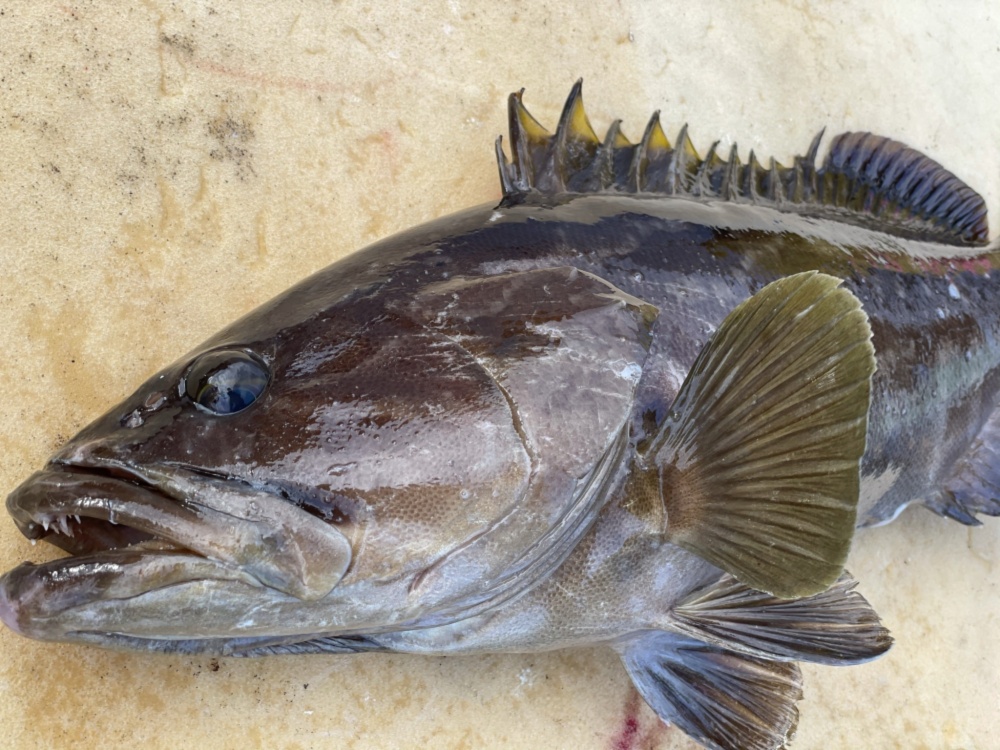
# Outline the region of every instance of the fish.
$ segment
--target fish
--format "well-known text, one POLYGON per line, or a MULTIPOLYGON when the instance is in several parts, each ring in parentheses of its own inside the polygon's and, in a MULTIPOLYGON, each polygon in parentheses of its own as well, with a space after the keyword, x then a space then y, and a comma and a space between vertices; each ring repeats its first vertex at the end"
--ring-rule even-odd
POLYGON ((932 159, 894 140, 868 133, 838 134, 818 164, 822 133, 788 167, 737 153, 697 155, 685 127, 671 145, 655 114, 635 144, 615 121, 601 140, 588 120, 577 81, 552 134, 527 113, 520 91, 509 98, 509 157, 500 138, 495 147, 503 198, 384 239, 313 275, 197 346, 76 435, 7 498, 7 509, 20 532, 70 553, 45 564, 24 563, 0 577, 0 621, 25 637, 129 650, 234 656, 382 651, 427 654, 540 651, 586 645, 612 647, 653 712, 708 748, 779 748, 793 737, 802 685, 797 661, 852 666, 888 651, 892 638, 843 566, 857 527, 885 524, 914 502, 970 526, 1000 511, 995 449, 1000 367, 994 273, 998 263, 980 196, 932 159))

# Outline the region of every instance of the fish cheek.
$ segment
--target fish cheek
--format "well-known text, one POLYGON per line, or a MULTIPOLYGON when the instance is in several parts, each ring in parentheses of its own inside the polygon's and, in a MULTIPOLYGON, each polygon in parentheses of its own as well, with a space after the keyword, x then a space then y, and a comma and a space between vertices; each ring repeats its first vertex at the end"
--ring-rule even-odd
POLYGON ((396 579, 415 575, 512 512, 526 489, 530 463, 512 409, 496 382, 461 345, 423 328, 407 330, 405 336, 387 320, 384 329, 370 331, 379 343, 351 370, 316 374, 311 384, 283 392, 276 377, 271 424, 287 425, 280 440, 268 440, 272 453, 267 471, 302 488, 314 489, 331 522, 334 508, 346 509, 349 519, 343 531, 354 543, 355 556, 343 583, 396 579))

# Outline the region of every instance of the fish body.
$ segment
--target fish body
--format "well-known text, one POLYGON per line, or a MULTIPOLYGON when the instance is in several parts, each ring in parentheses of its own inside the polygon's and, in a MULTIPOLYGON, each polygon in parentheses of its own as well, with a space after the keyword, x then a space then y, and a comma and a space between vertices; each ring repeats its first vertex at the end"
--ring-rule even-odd
POLYGON ((793 729, 800 686, 795 660, 847 665, 877 656, 890 638, 842 568, 855 524, 878 525, 916 501, 966 523, 1000 512, 990 460, 1000 376, 1000 309, 995 302, 997 253, 985 245, 985 211, 978 196, 925 156, 877 136, 840 136, 822 168, 815 168, 816 144, 789 169, 695 155, 684 132, 672 149, 654 118, 639 145, 627 142, 615 126, 598 142, 584 114, 577 86, 554 135, 549 135, 511 98, 511 162, 498 150, 504 201, 455 214, 380 242, 312 276, 217 334, 81 432, 8 498, 8 509, 25 535, 52 540, 74 556, 42 565, 22 565, 0 579, 0 619, 25 636, 122 648, 243 655, 380 650, 422 653, 544 650, 584 644, 612 645, 653 710, 709 747, 779 747, 793 729))

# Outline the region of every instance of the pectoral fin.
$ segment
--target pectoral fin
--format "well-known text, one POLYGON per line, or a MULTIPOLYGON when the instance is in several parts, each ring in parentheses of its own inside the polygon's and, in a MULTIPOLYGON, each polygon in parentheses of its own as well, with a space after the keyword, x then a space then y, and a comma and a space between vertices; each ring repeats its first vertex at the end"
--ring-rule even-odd
POLYGON ((728 649, 780 660, 800 660, 835 665, 857 664, 875 658, 889 649, 892 639, 867 601, 855 591, 856 581, 845 573, 830 589, 813 596, 791 600, 780 599, 748 588, 726 574, 716 583, 695 593, 675 607, 672 613, 671 627, 685 634, 728 649))
POLYGON ((794 703, 802 697, 800 672, 795 664, 724 651, 712 645, 658 631, 651 631, 620 645, 619 650, 623 662, 641 695, 662 720, 675 724, 693 738, 714 750, 775 750, 784 746, 797 725, 798 713, 794 703))
POLYGON ((813 272, 786 277, 767 286, 731 312, 698 356, 658 436, 648 450, 666 512, 666 532, 670 540, 722 568, 748 586, 785 598, 805 597, 826 589, 840 577, 854 531, 859 488, 859 462, 865 447, 871 379, 875 366, 870 327, 858 300, 833 277, 813 272))

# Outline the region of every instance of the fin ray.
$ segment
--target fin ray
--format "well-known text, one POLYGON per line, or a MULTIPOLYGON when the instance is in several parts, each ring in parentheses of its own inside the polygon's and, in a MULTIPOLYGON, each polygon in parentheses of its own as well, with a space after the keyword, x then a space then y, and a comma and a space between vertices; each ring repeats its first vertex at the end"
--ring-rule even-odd
POLYGON ((832 277, 808 271, 772 283, 731 312, 696 359, 661 429, 640 459, 640 474, 648 484, 655 484, 666 509, 666 537, 711 562, 749 586, 785 598, 799 598, 823 591, 840 577, 854 530, 859 489, 859 461, 864 452, 874 355, 868 322, 858 300, 832 277))
POLYGON ((730 652, 705 643, 659 631, 651 631, 618 646, 621 658, 639 692, 661 720, 675 724, 690 736, 712 750, 776 750, 784 745, 794 731, 799 716, 794 703, 802 697, 800 672, 795 664, 730 652))
POLYGON ((621 136, 617 120, 602 143, 596 135, 582 106, 582 81, 577 81, 569 96, 555 134, 548 133, 524 108, 520 91, 509 97, 511 161, 498 152, 503 192, 507 198, 534 191, 549 195, 564 192, 655 193, 757 204, 804 215, 837 220, 903 236, 957 245, 984 246, 988 239, 987 211, 982 197, 934 160, 899 142, 867 132, 847 132, 834 137, 822 166, 816 166, 823 130, 813 138, 804 156, 795 156, 789 168, 772 159, 768 168, 761 167, 752 151, 746 167, 740 166, 734 150, 728 160, 719 159, 714 146, 704 160, 698 156, 684 126, 673 147, 665 136, 657 112, 652 116, 638 145, 633 145, 621 136))
POLYGON ((956 462, 951 475, 939 492, 925 503, 934 512, 970 526, 982 525, 975 514, 979 513, 990 516, 1000 516, 1000 409, 994 409, 965 455, 956 462))
POLYGON ((799 660, 834 665, 858 664, 877 657, 889 649, 892 639, 867 601, 855 591, 856 580, 845 574, 829 589, 813 596, 789 600, 779 599, 746 587, 731 576, 725 575, 717 582, 693 594, 676 606, 672 612, 671 627, 689 636, 721 647, 774 659, 799 660))

